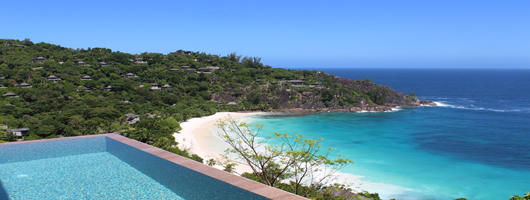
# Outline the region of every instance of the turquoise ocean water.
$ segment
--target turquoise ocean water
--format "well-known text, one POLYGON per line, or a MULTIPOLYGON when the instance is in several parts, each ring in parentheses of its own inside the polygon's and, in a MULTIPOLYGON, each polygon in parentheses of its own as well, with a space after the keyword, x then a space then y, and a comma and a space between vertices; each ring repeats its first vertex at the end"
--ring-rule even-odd
POLYGON ((387 85, 396 90, 406 93, 413 91, 422 99, 432 100, 442 105, 435 107, 402 107, 393 112, 375 113, 323 113, 301 116, 257 116, 252 118, 252 124, 264 124, 263 134, 278 132, 292 134, 301 134, 308 138, 324 138, 323 146, 337 148, 336 152, 355 161, 355 164, 348 166, 342 172, 361 176, 361 189, 379 193, 384 199, 453 199, 461 197, 469 199, 509 199, 513 194, 521 195, 530 189, 530 70, 464 69, 322 69, 327 73, 338 74, 342 77, 354 79, 364 79, 368 77, 378 84, 387 85))

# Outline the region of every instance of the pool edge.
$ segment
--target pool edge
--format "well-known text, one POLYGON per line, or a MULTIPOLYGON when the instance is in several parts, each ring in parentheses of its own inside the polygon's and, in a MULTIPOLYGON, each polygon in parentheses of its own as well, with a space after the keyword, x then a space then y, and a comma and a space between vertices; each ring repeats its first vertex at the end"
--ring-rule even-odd
POLYGON ((0 146, 13 145, 18 144, 33 143, 55 141, 74 139, 96 137, 107 137, 114 140, 145 152, 181 166, 226 183, 236 187, 259 195, 271 199, 279 199, 283 200, 298 199, 307 199, 305 198, 267 185, 214 168, 204 164, 178 155, 158 148, 114 133, 110 133, 106 134, 102 134, 81 136, 34 140, 14 142, 0 143, 0 146))

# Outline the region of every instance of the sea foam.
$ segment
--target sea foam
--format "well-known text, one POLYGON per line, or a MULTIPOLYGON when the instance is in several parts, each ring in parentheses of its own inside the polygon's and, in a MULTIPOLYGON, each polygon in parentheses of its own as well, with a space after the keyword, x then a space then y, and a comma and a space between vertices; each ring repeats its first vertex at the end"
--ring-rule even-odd
POLYGON ((524 110, 518 109, 496 109, 481 107, 476 107, 473 104, 469 106, 455 105, 448 104, 444 102, 433 101, 436 105, 440 107, 444 107, 469 110, 483 111, 502 112, 520 112, 524 110))

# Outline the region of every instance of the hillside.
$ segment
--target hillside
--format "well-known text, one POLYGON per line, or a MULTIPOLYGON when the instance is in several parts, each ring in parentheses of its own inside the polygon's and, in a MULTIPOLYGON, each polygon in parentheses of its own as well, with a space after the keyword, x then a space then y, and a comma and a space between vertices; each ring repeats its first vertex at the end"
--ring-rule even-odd
MULTIPOLYGON (((234 53, 224 56, 180 50, 166 54, 156 53, 129 54, 104 48, 72 49, 46 43, 35 44, 28 40, 0 40, 0 93, 4 95, 0 100, 0 123, 12 128, 30 128, 24 139, 32 139, 91 134, 119 131, 126 136, 161 147, 170 147, 175 143, 171 135, 172 130, 179 127, 178 122, 194 117, 210 115, 219 111, 248 111, 252 110, 273 111, 308 111, 312 112, 327 111, 384 111, 396 106, 414 106, 433 104, 393 90, 386 86, 378 85, 369 80, 350 80, 321 72, 304 70, 289 70, 263 65, 258 57, 242 57, 234 53)), ((1 140, 14 140, 5 135, 1 140)))

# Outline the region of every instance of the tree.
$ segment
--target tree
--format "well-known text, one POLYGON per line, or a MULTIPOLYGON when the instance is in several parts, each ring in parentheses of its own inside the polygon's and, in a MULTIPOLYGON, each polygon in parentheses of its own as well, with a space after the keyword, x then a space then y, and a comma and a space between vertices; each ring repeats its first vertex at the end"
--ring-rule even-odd
POLYGON ((10 132, 8 132, 4 129, 0 129, 0 141, 5 141, 9 142, 11 141, 15 141, 16 139, 15 135, 10 132))
POLYGON ((530 200, 530 192, 528 192, 522 197, 521 197, 517 195, 512 196, 510 199, 511 200, 530 200))
POLYGON ((38 131, 36 131, 37 135, 41 137, 47 137, 53 135, 55 132, 55 127, 52 125, 41 125, 38 129, 38 131))
POLYGON ((258 131, 251 130, 250 125, 246 123, 239 123, 230 118, 223 121, 220 121, 218 125, 222 130, 217 134, 232 147, 225 152, 235 154, 243 163, 248 164, 260 182, 272 186, 276 186, 283 180, 289 180, 292 187, 291 192, 303 196, 305 196, 316 188, 326 184, 337 178, 334 174, 339 170, 349 164, 354 164, 351 160, 337 155, 335 159, 330 158, 334 148, 330 148, 321 155, 322 146, 319 144, 324 140, 303 139, 301 135, 292 135, 276 133, 267 139, 259 139, 258 135, 263 125, 257 125, 253 127, 258 131))
POLYGON ((102 121, 103 120, 91 119, 83 122, 82 126, 81 131, 80 131, 82 135, 87 135, 96 134, 99 127, 100 121, 102 121))

